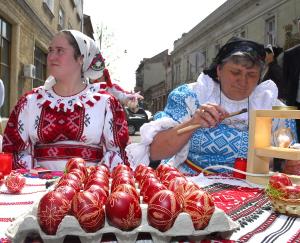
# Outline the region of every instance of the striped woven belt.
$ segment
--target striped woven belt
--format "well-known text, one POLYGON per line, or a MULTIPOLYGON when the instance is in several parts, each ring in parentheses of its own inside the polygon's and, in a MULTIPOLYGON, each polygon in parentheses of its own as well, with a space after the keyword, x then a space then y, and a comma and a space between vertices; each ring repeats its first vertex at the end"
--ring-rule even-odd
POLYGON ((195 164, 191 161, 187 159, 186 159, 184 163, 191 169, 197 172, 198 173, 203 173, 207 175, 212 175, 216 174, 215 172, 211 171, 205 170, 199 166, 195 164))
POLYGON ((89 146, 78 145, 62 144, 55 145, 51 144, 45 144, 41 145, 38 145, 34 147, 34 158, 41 161, 46 160, 50 160, 69 159, 75 157, 80 157, 89 162, 99 162, 103 157, 103 150, 101 146, 101 148, 97 148, 89 146))

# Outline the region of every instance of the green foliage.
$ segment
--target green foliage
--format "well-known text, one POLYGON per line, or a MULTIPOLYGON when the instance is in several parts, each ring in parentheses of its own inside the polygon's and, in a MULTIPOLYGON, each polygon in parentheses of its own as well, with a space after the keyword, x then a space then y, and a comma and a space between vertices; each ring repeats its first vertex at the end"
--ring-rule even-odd
POLYGON ((276 198, 281 198, 283 196, 283 192, 275 188, 274 188, 269 184, 268 184, 265 191, 266 191, 266 193, 269 197, 276 198))

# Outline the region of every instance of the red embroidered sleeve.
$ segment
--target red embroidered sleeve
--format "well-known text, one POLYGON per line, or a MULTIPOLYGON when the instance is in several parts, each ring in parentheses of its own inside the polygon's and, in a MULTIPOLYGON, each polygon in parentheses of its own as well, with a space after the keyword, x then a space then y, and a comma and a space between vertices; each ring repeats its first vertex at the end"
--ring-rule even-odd
POLYGON ((14 157, 13 169, 20 168, 24 168, 26 167, 26 163, 22 162, 22 159, 20 159, 19 152, 23 151, 26 148, 28 141, 24 141, 22 137, 21 136, 21 132, 25 129, 24 125, 24 121, 19 121, 19 116, 20 114, 24 109, 27 103, 27 99, 26 96, 28 95, 23 95, 25 96, 21 97, 11 113, 4 132, 3 141, 3 151, 6 152, 13 153, 14 157))
POLYGON ((127 145, 129 139, 127 122, 125 113, 120 103, 115 97, 111 96, 110 101, 111 111, 113 116, 112 127, 112 134, 113 132, 115 146, 119 147, 120 149, 120 154, 125 164, 129 165, 125 150, 125 148, 127 145))

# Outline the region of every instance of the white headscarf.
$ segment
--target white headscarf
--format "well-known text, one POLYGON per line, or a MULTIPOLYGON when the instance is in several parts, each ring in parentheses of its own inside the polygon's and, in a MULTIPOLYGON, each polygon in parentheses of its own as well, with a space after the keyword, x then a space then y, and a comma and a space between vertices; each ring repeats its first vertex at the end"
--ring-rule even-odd
MULTIPOLYGON (((75 39, 77 43, 80 50, 80 52, 83 57, 83 63, 82 70, 84 78, 94 80, 99 78, 103 76, 103 71, 105 67, 105 61, 101 54, 99 49, 96 44, 94 40, 89 37, 81 32, 76 30, 63 30, 60 32, 70 32, 71 34, 75 39)), ((50 75, 45 82, 45 89, 49 89, 50 88, 56 83, 55 79, 51 76, 50 75)))

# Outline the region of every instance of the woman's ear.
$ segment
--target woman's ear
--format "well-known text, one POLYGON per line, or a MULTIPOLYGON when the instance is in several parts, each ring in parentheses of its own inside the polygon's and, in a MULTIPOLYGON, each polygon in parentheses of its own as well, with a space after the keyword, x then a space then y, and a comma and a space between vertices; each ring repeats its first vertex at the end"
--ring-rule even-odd
POLYGON ((83 61, 84 57, 82 54, 79 58, 79 61, 81 65, 83 65, 83 61))

